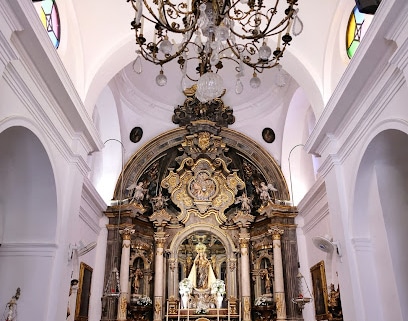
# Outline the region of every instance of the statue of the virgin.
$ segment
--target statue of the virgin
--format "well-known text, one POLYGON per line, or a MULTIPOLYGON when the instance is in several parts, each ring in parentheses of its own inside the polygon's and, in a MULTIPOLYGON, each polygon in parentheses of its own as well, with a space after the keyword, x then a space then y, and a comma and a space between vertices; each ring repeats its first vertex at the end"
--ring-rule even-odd
POLYGON ((196 245, 196 250, 197 254, 193 264, 192 268, 188 277, 191 281, 195 289, 205 290, 206 289, 210 289, 211 285, 216 279, 214 272, 211 265, 211 261, 207 258, 206 251, 206 245, 201 242, 196 245))

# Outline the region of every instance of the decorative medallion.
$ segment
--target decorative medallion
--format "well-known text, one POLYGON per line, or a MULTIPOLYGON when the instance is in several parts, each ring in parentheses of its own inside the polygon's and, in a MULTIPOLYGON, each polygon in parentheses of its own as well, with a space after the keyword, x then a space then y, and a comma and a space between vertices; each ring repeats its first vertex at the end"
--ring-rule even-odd
POLYGON ((223 212, 234 203, 237 192, 245 187, 245 183, 238 177, 237 172, 228 170, 226 162, 228 159, 224 157, 220 158, 225 145, 222 140, 206 131, 202 131, 194 135, 187 135, 185 142, 181 144, 185 154, 179 158, 180 167, 175 171, 171 170, 167 177, 162 180, 161 186, 167 189, 171 196, 172 202, 182 211, 178 218, 184 224, 192 214, 202 219, 211 215, 215 215, 216 220, 220 223, 224 223, 227 218, 223 212), (208 149, 214 150, 214 158, 208 159, 207 152, 205 155, 199 152, 208 149), (195 160, 194 158, 188 155, 195 155, 195 160))
POLYGON ((263 138, 265 142, 270 143, 274 142, 275 138, 275 134, 273 130, 272 129, 267 127, 268 128, 264 128, 262 132, 262 138, 263 138))
POLYGON ((210 175, 207 171, 201 171, 190 181, 188 190, 191 196, 196 200, 204 201, 208 201, 212 200, 215 196, 217 192, 217 185, 214 179, 210 175))

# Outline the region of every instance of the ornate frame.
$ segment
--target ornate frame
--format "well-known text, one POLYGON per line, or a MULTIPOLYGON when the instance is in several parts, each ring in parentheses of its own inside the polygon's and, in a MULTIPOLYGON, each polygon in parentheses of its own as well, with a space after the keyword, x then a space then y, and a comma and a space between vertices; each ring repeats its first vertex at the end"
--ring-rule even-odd
POLYGON ((315 307, 316 320, 324 320, 328 319, 329 315, 328 306, 328 298, 326 278, 325 271, 325 266, 324 261, 320 261, 320 262, 311 267, 310 270, 312 279, 314 303, 315 307))
POLYGON ((89 300, 91 292, 91 284, 93 268, 82 262, 81 261, 80 266, 79 281, 77 294, 75 314, 75 321, 88 321, 89 304, 89 300))

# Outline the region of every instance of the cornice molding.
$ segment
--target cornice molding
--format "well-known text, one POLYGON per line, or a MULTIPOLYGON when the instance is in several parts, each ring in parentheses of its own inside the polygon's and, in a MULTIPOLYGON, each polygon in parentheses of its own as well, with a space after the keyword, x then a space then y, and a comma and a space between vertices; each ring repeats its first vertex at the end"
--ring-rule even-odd
POLYGON ((355 107, 361 105, 361 101, 356 100, 355 92, 364 92, 363 88, 374 88, 383 77, 384 71, 388 69, 388 62, 387 57, 390 57, 395 47, 391 46, 384 40, 385 36, 385 30, 388 30, 390 24, 394 23, 393 16, 399 10, 401 6, 406 6, 400 1, 389 1, 381 6, 381 10, 377 11, 375 18, 376 23, 373 23, 367 33, 356 54, 351 61, 317 123, 308 140, 305 147, 308 153, 316 153, 322 155, 326 152, 322 143, 328 133, 338 137, 337 132, 351 123, 355 116, 356 112, 355 107), (378 62, 374 67, 372 61, 378 62))
POLYGON ((103 213, 106 209, 107 205, 94 186, 87 176, 84 179, 82 198, 97 212, 100 213, 99 217, 103 217, 103 213))
POLYGON ((321 208, 316 211, 312 217, 311 216, 309 220, 304 219, 304 225, 302 229, 304 234, 306 234, 310 231, 322 221, 325 217, 329 215, 329 210, 328 203, 325 203, 321 208))
POLYGON ((324 197, 326 194, 326 189, 324 180, 321 178, 319 178, 299 203, 297 207, 299 214, 297 215, 304 217, 306 217, 319 203, 324 197))
POLYGON ((22 32, 14 34, 13 43, 15 47, 16 53, 24 63, 27 70, 32 71, 32 78, 36 83, 39 90, 52 102, 53 109, 59 113, 65 127, 70 129, 75 132, 77 136, 81 136, 80 141, 87 152, 103 148, 103 144, 96 129, 93 125, 92 121, 85 108, 58 54, 49 39, 31 1, 19 0, 12 0, 10 6, 22 27, 22 32))
POLYGON ((392 98, 400 88, 404 85, 405 79, 402 73, 397 69, 391 67, 385 72, 383 76, 379 78, 377 84, 364 99, 359 106, 355 106, 355 112, 351 117, 359 121, 353 123, 350 118, 347 126, 341 129, 341 132, 335 134, 337 139, 327 134, 324 141, 326 149, 323 154, 327 155, 320 167, 318 171, 321 177, 325 177, 334 165, 342 164, 366 135, 366 134, 373 126, 380 115, 386 107, 392 98), (329 145, 333 147, 333 153, 330 155, 329 145))
POLYGON ((314 228, 325 217, 329 214, 329 208, 326 196, 326 188, 324 180, 320 178, 316 182, 305 196, 298 205, 299 216, 303 218, 303 225, 302 229, 305 234, 314 228))
POLYGON ((2 27, 2 33, 4 34, 5 28, 4 30, 4 26, 8 26, 8 34, 4 36, 6 37, 4 38, 10 38, 12 33, 16 31, 20 31, 24 29, 23 28, 19 22, 16 16, 12 10, 9 4, 5 1, 1 1, 0 4, 0 16, 4 18, 3 20, 5 23, 2 27))
POLYGON ((99 218, 94 215, 92 215, 96 213, 96 211, 90 214, 88 210, 81 206, 80 207, 79 212, 79 216, 82 220, 91 230, 95 232, 96 235, 98 235, 101 229, 99 225, 99 218))
POLYGON ((101 228, 100 220, 105 217, 104 212, 106 209, 107 205, 95 188, 90 180, 86 176, 84 179, 82 195, 82 203, 80 207, 79 214, 80 218, 97 234, 99 234, 104 225, 103 223, 101 228))
POLYGON ((356 252, 371 252, 373 249, 373 245, 371 240, 372 239, 360 237, 362 238, 356 237, 351 240, 351 243, 353 247, 356 252))
POLYGON ((3 243, 0 248, 0 257, 21 256, 49 257, 54 258, 57 248, 56 244, 48 243, 3 243))
POLYGON ((6 39, 3 33, 0 33, 0 75, 2 75, 4 70, 9 63, 11 61, 17 59, 17 55, 15 54, 13 49, 12 47, 6 39))
MULTIPOLYGON (((46 135, 67 161, 69 163, 76 165, 83 176, 86 176, 90 169, 83 157, 81 155, 75 154, 71 147, 67 142, 66 138, 61 133, 63 128, 67 134, 68 130, 64 125, 66 126, 57 113, 51 114, 44 109, 44 108, 49 106, 43 106, 35 96, 34 96, 32 88, 29 87, 27 80, 22 78, 21 71, 16 69, 15 62, 7 66, 3 77, 19 99, 42 129, 46 135), (55 117, 52 120, 51 117, 55 117), (61 127, 57 127, 58 124, 61 127)), ((50 105, 51 109, 55 112, 51 102, 43 94, 40 98, 44 98, 50 105)), ((69 136, 72 141, 78 140, 78 137, 74 136, 71 131, 69 136)))

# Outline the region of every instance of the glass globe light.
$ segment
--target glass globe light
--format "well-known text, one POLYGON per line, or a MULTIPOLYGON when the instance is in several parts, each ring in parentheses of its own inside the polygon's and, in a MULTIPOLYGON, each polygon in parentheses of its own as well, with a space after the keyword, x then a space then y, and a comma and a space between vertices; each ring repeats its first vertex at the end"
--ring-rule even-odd
POLYGON ((196 99, 197 98, 203 103, 210 101, 221 96, 224 91, 223 79, 218 74, 211 72, 207 72, 200 77, 197 83, 196 99))
POLYGON ((262 60, 268 60, 271 55, 272 51, 270 47, 265 44, 267 43, 263 42, 263 44, 259 49, 259 58, 262 60))
POLYGON ((167 77, 164 75, 163 70, 160 70, 160 72, 158 76, 157 74, 156 80, 156 84, 159 86, 163 86, 167 84, 167 77))
POLYGON ((250 81, 250 86, 255 89, 259 87, 261 83, 261 82, 260 78, 258 78, 256 73, 254 71, 253 76, 250 81))
POLYGON ((165 37, 165 39, 160 43, 159 48, 162 53, 166 55, 170 54, 172 51, 173 44, 169 41, 167 37, 165 37))

